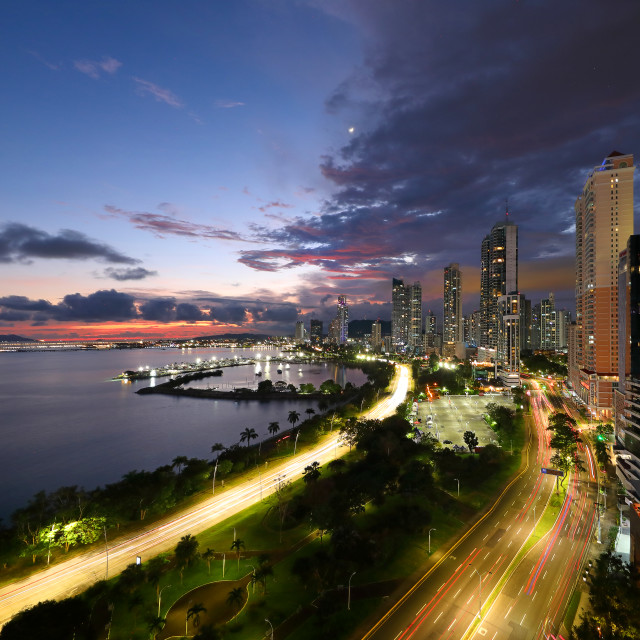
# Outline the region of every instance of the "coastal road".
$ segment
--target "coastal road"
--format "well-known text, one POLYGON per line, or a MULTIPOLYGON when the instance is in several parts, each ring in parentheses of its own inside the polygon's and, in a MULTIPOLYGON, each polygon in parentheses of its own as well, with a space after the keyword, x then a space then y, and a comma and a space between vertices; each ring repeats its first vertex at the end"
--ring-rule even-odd
POLYGON ((488 513, 445 553, 435 557, 435 563, 417 582, 363 637, 367 640, 456 640, 460 638, 479 640, 526 640, 545 637, 550 632, 557 633, 569 597, 582 568, 592 536, 594 517, 592 476, 572 479, 567 497, 552 531, 525 555, 519 553, 541 516, 553 490, 555 478, 540 473, 540 468, 548 466, 550 454, 547 426, 548 402, 543 394, 535 393, 532 399, 533 416, 525 468, 504 491, 488 513))
MULTIPOLYGON (((293 480, 300 478, 305 467, 316 461, 323 464, 342 454, 338 434, 326 438, 317 447, 281 462, 275 463, 235 487, 223 490, 198 505, 170 518, 156 523, 149 529, 133 534, 129 537, 116 539, 108 548, 108 577, 116 575, 140 556, 146 561, 162 552, 173 550, 181 537, 187 534, 196 535, 273 493, 282 479, 293 480)), ((107 571, 107 554, 104 549, 91 551, 38 572, 27 578, 0 588, 0 627, 21 610, 42 600, 59 599, 80 593, 97 581, 105 578, 107 571)), ((398 364, 392 384, 392 394, 378 403, 366 414, 366 418, 381 419, 393 414, 396 408, 405 398, 410 383, 409 368, 398 364)))

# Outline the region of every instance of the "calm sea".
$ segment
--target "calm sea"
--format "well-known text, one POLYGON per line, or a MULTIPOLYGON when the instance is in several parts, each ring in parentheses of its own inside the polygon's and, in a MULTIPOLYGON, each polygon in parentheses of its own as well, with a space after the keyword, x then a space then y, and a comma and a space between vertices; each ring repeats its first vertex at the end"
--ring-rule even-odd
MULTIPOLYGON (((253 427, 263 439, 270 421, 279 421, 282 429, 289 427, 286 417, 293 408, 303 414, 308 407, 317 409, 316 403, 305 401, 271 402, 212 400, 156 395, 138 396, 134 390, 149 384, 147 380, 127 385, 110 380, 117 373, 142 366, 155 367, 176 362, 194 362, 198 358, 254 357, 256 350, 240 349, 145 349, 140 350, 79 351, 36 353, 0 353, 0 516, 6 519, 14 509, 25 504, 32 495, 41 489, 52 491, 61 486, 78 485, 88 489, 114 481, 130 470, 150 470, 170 462, 176 455, 209 458, 211 445, 219 441, 226 446, 238 442, 242 429, 253 427)), ((298 385, 305 381, 318 385, 329 378, 343 384, 348 380, 357 386, 367 380, 361 371, 328 363, 315 365, 292 365, 277 375, 278 365, 262 366, 263 376, 256 378, 253 366, 225 368, 222 378, 206 378, 199 386, 255 385, 256 381, 269 377, 298 385)), ((263 349, 260 354, 275 357, 279 352, 263 349)))

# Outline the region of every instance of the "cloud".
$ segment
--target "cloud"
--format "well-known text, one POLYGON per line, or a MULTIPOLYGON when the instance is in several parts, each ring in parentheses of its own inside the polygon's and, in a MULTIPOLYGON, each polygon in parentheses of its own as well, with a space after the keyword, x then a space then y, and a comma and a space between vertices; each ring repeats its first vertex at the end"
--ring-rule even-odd
POLYGON ((142 267, 134 267, 132 268, 119 269, 111 268, 107 268, 104 273, 108 277, 119 281, 134 280, 138 280, 157 275, 157 271, 149 270, 142 267))
POLYGON ((293 208, 295 205, 285 203, 280 201, 273 201, 259 207, 258 206, 258 211, 265 212, 272 208, 293 208))
POLYGON ((105 205, 104 210, 109 214, 127 219, 132 224, 139 229, 152 232, 159 237, 165 237, 169 235, 174 235, 195 238, 252 241, 237 232, 222 228, 194 223, 178 218, 174 215, 178 211, 169 203, 162 203, 158 207, 165 211, 170 211, 172 215, 156 214, 147 212, 131 211, 124 210, 112 205, 105 205))
POLYGON ((141 262, 123 254, 105 244, 92 240, 80 232, 64 229, 55 235, 23 224, 14 222, 0 226, 0 263, 28 262, 35 258, 46 259, 63 259, 80 260, 95 259, 109 263, 134 264, 141 262))
POLYGON ((155 98, 156 101, 163 102, 166 104, 175 108, 183 108, 185 105, 173 92, 168 89, 163 88, 151 82, 134 76, 133 79, 136 84, 136 91, 140 96, 150 95, 155 98))
POLYGON ((245 102, 235 101, 221 100, 217 100, 214 105, 218 108, 226 108, 224 109, 235 108, 245 106, 245 102))
POLYGON ((47 60, 43 57, 37 51, 33 50, 27 50, 27 52, 44 65, 48 68, 52 70, 59 71, 62 67, 62 63, 53 63, 47 60))
POLYGON ((106 56, 101 61, 81 60, 74 61, 74 66, 77 70, 94 79, 100 78, 101 74, 104 73, 114 75, 123 63, 112 57, 106 56))
POLYGON ((622 1, 613 13, 605 3, 576 18, 575 7, 546 0, 534 3, 462 0, 449 6, 432 2, 390 3, 385 0, 350 0, 349 19, 361 33, 364 43, 364 63, 326 99, 339 129, 347 122, 359 124, 343 146, 321 159, 319 170, 334 190, 317 215, 300 216, 276 229, 253 228, 255 236, 272 247, 240 251, 240 262, 259 271, 277 271, 312 265, 334 284, 364 295, 365 286, 382 293, 384 280, 396 274, 411 280, 438 274, 448 262, 458 262, 474 276, 467 290, 476 292, 481 240, 503 216, 507 196, 512 219, 519 227, 520 281, 531 287, 542 255, 557 261, 558 269, 567 268, 566 277, 553 276, 558 286, 567 287, 574 275, 566 258, 574 254, 573 205, 591 168, 615 147, 627 152, 640 148, 640 85, 627 81, 636 75, 635 26, 640 18, 640 4, 622 1), (616 64, 603 60, 601 51, 616 50, 616 64))

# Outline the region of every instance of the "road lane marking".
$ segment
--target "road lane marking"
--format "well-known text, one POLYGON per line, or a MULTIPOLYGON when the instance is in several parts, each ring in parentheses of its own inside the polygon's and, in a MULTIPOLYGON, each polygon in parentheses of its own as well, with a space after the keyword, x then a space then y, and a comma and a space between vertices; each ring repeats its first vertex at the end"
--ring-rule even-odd
POLYGON ((417 617, 423 610, 427 605, 426 603, 425 603, 416 614, 417 617))
POLYGON ((473 599, 475 594, 472 593, 472 594, 468 600, 467 600, 466 604, 468 605, 472 599, 473 599))
POLYGON ((543 573, 542 579, 544 579, 545 578, 547 574, 547 570, 545 570, 544 575, 543 573))
POLYGON ((402 631, 400 631, 396 636, 394 639, 394 640, 398 640, 398 639, 402 633, 402 631))
POLYGON ((507 618, 511 611, 514 605, 512 604, 509 608, 506 614, 505 613, 504 619, 508 619, 507 618))
POLYGON ((523 589, 524 585, 522 586, 521 587, 518 593, 518 595, 519 597, 523 589))
POLYGON ((489 534, 487 534, 483 539, 483 541, 487 539, 485 538, 487 538, 489 534))
POLYGON ((508 547, 510 547, 513 541, 514 540, 511 540, 508 545, 508 547))
POLYGON ((438 588, 437 592, 438 592, 444 587, 446 583, 444 583, 438 588))
POLYGON ((434 621, 434 624, 436 624, 436 623, 442 615, 443 613, 443 611, 441 611, 441 612, 434 621))
POLYGON ((516 533, 516 535, 520 534, 522 527, 520 527, 516 533))
POLYGON ((454 625, 457 619, 458 618, 454 618, 453 622, 451 624, 447 629, 447 631, 450 631, 452 626, 454 625))
POLYGON ((461 590, 461 588, 460 588, 453 597, 455 599, 460 592, 461 590))
POLYGON ((526 613, 525 613, 522 618, 520 625, 521 627, 523 623, 526 616, 526 613))
POLYGON ((537 592, 535 592, 533 596, 532 601, 536 599, 535 598, 537 594, 537 592))
POLYGON ((506 511, 505 512, 503 517, 506 517, 508 514, 508 510, 506 511))
POLYGON ((486 560, 489 556, 491 552, 488 552, 484 558, 486 560))

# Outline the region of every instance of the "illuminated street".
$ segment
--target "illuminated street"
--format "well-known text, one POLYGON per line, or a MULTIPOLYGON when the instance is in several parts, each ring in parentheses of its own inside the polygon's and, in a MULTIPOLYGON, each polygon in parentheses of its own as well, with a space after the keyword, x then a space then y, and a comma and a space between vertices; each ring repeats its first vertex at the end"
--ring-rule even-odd
MULTIPOLYGON (((139 556, 146 560, 162 552, 173 550, 181 537, 187 534, 195 535, 265 498, 274 491, 283 475, 290 480, 299 479, 305 467, 316 461, 323 464, 342 454, 338 434, 325 438, 320 445, 289 460, 270 465, 264 473, 255 475, 238 486, 215 492, 215 496, 173 518, 156 523, 148 530, 140 532, 127 539, 120 539, 109 545, 108 554, 109 577, 116 575, 139 556)), ((63 598, 79 593, 95 582, 105 577, 107 565, 105 551, 101 549, 86 553, 71 560, 59 563, 30 577, 0 589, 0 626, 21 610, 42 600, 63 598)), ((365 417, 381 419, 393 414, 398 404, 404 400, 410 383, 409 371, 406 366, 398 366, 392 385, 392 394, 377 404, 365 417)))
POLYGON ((543 512, 554 486, 554 476, 540 474, 540 468, 548 465, 550 453, 547 426, 548 400, 535 391, 532 400, 532 427, 526 453, 527 459, 525 468, 504 491, 487 513, 453 546, 434 555, 434 564, 425 574, 378 622, 364 638, 392 640, 476 638, 521 640, 543 637, 543 633, 557 632, 573 587, 579 577, 593 532, 595 491, 592 485, 571 477, 567 498, 551 531, 522 558, 519 553, 543 512))

